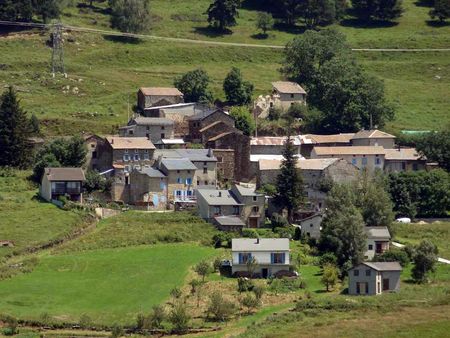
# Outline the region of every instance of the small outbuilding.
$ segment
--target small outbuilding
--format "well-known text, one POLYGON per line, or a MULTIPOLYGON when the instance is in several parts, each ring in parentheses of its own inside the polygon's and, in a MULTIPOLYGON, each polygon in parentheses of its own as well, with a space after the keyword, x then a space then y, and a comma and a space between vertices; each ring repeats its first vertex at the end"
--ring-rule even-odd
POLYGON ((400 276, 402 268, 399 262, 364 262, 355 266, 348 271, 349 282, 348 289, 348 293, 351 295, 378 295, 387 292, 397 292, 400 288, 400 276))

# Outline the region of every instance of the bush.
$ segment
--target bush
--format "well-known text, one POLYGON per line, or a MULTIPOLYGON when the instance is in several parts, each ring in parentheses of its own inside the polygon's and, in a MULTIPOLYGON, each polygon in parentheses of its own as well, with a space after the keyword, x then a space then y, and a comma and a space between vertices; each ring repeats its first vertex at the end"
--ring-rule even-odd
POLYGON ((169 316, 169 320, 172 325, 172 329, 174 333, 179 334, 183 334, 187 332, 189 328, 189 324, 190 318, 187 307, 183 302, 177 302, 173 307, 169 316))
POLYGON ((18 328, 18 322, 16 318, 9 316, 8 316, 2 320, 6 323, 6 328, 4 331, 4 335, 6 336, 10 336, 15 335, 19 333, 18 328))
POLYGON ((260 300, 256 298, 256 297, 249 293, 248 292, 245 296, 240 299, 240 302, 242 306, 247 308, 248 313, 250 314, 252 309, 254 309, 260 306, 260 300))
POLYGON ((209 305, 207 311, 209 317, 210 313, 216 321, 224 321, 230 318, 234 314, 235 310, 235 306, 233 302, 224 299, 220 291, 215 291, 211 296, 209 305))
POLYGON ((152 313, 148 316, 149 320, 150 328, 153 329, 159 329, 163 327, 162 325, 163 321, 167 318, 166 313, 164 307, 160 305, 154 305, 152 309, 152 313))
POLYGON ((261 299, 265 291, 265 288, 263 286, 259 286, 257 285, 253 287, 253 290, 252 290, 255 295, 255 296, 258 300, 262 300, 261 299))
POLYGON ((401 249, 389 249, 391 250, 387 251, 382 254, 378 254, 374 256, 373 261, 376 262, 391 262, 398 261, 401 265, 403 267, 407 266, 409 264, 410 260, 408 254, 405 250, 401 249))
POLYGON ((237 281, 237 289, 239 293, 250 291, 252 291, 253 290, 255 286, 253 281, 251 279, 239 277, 237 281))
POLYGON ((285 227, 277 227, 274 229, 274 233, 278 235, 278 237, 283 238, 288 238, 290 239, 294 237, 295 229, 295 227, 289 225, 285 227))
POLYGON ((319 261, 319 265, 322 269, 325 265, 331 264, 329 265, 336 265, 337 263, 337 258, 334 254, 330 252, 327 252, 320 256, 319 261))
POLYGON ((300 278, 286 277, 281 277, 283 278, 275 278, 270 280, 269 283, 269 290, 276 293, 274 294, 291 292, 306 288, 306 282, 304 281, 300 278))
POLYGON ((274 229, 278 227, 285 227, 289 225, 289 224, 288 220, 284 217, 277 213, 273 213, 271 220, 272 229, 274 229))
POLYGON ((124 331, 122 327, 117 325, 115 325, 112 330, 111 333, 111 337, 116 338, 122 337, 124 335, 124 331))
POLYGON ((243 228, 242 231, 242 237, 249 238, 257 238, 259 237, 258 233, 255 229, 243 228))
POLYGON ((178 287, 173 288, 170 292, 170 294, 173 298, 177 299, 181 298, 182 294, 181 288, 180 290, 178 287))
POLYGON ((86 329, 90 328, 92 325, 92 320, 87 314, 83 314, 80 318, 79 324, 81 328, 86 329))

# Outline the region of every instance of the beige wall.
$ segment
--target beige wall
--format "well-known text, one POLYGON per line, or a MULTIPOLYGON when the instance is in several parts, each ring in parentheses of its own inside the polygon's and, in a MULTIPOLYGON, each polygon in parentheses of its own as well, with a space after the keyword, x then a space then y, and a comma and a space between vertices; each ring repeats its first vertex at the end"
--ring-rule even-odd
POLYGON ((426 168, 426 161, 406 161, 390 160, 386 160, 385 163, 385 171, 388 172, 399 172, 408 171, 425 170, 426 168))
POLYGON ((374 172, 376 169, 383 170, 385 161, 384 154, 374 155, 325 155, 317 155, 314 149, 311 153, 311 158, 341 158, 345 160, 349 163, 355 165, 359 169, 366 168, 370 172, 374 172), (379 160, 378 164, 374 163, 376 158, 380 159, 379 160), (364 161, 366 161, 365 163, 364 165, 364 161))
POLYGON ((386 149, 393 149, 395 146, 395 138, 364 138, 360 139, 355 139, 351 140, 352 145, 355 146, 381 146, 386 149))
POLYGON ((44 174, 41 182, 40 189, 40 196, 44 199, 48 201, 51 201, 51 182, 48 180, 47 175, 44 174))
POLYGON ((174 139, 174 130, 173 125, 166 125, 162 126, 158 125, 131 125, 129 129, 119 129, 120 136, 125 137, 149 137, 153 144, 159 141, 163 138, 168 139, 174 139))

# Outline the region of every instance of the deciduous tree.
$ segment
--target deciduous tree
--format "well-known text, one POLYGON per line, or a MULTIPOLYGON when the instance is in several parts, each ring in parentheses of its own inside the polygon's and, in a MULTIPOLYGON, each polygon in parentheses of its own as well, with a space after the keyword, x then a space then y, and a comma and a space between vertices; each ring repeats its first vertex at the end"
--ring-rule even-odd
POLYGON ((244 134, 244 135, 251 136, 253 133, 255 128, 255 124, 254 120, 247 107, 243 106, 235 106, 237 107, 232 107, 230 114, 235 120, 235 125, 237 129, 241 130, 244 134))
POLYGON ((197 70, 190 71, 175 79, 174 86, 180 90, 183 93, 185 102, 212 102, 212 94, 208 87, 209 87, 210 78, 206 72, 202 69, 195 69, 197 70))
POLYGON ((323 267, 323 273, 321 279, 322 284, 324 284, 326 288, 327 293, 328 292, 330 288, 334 288, 338 280, 338 270, 335 266, 328 264, 323 267))
POLYGON ((429 14, 432 19, 438 18, 440 22, 444 22, 446 20, 450 17, 450 1, 448 0, 434 0, 434 8, 430 10, 429 14))
POLYGON ((111 9, 111 15, 110 19, 112 27, 118 29, 122 32, 131 33, 138 33, 146 31, 149 27, 151 18, 150 13, 150 0, 109 0, 109 5, 111 9))
POLYGON ((239 14, 238 9, 240 6, 240 0, 214 0, 210 5, 207 11, 209 24, 214 26, 222 31, 226 31, 227 28, 236 25, 236 18, 239 14))
POLYGON ((417 138, 416 145, 417 150, 423 153, 427 158, 429 160, 438 162, 440 166, 450 172, 450 123, 444 130, 436 132, 427 133, 422 136, 417 138))
POLYGON ((273 18, 271 14, 266 12, 258 12, 257 16, 256 27, 256 28, 261 30, 262 31, 264 36, 267 36, 267 30, 268 32, 272 28, 274 23, 273 18))
POLYGON ((64 3, 60 1, 54 0, 32 0, 33 6, 33 11, 36 15, 41 16, 43 23, 47 23, 49 19, 52 19, 57 18, 60 16, 64 3))
POLYGON ((414 266, 412 270, 412 276, 415 281, 421 283, 426 281, 430 272, 434 272, 437 259, 438 249, 429 239, 423 240, 417 247, 413 259, 414 266))
POLYGON ((402 0, 352 0, 352 7, 354 12, 357 17, 363 20, 371 20, 375 19, 380 20, 391 20, 400 17, 404 11, 402 5, 402 0))
POLYGON ((254 88, 253 84, 247 81, 244 81, 241 72, 237 67, 233 67, 224 80, 223 84, 223 88, 226 97, 229 104, 234 105, 246 105, 251 102, 253 90, 254 88))

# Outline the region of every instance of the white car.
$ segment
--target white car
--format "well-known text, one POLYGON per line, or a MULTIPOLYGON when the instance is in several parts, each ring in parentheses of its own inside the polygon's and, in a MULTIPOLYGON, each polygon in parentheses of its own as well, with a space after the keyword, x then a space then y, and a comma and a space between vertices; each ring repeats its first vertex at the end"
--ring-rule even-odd
POLYGON ((396 222, 409 224, 410 222, 411 224, 411 219, 407 217, 404 217, 396 219, 396 222))

